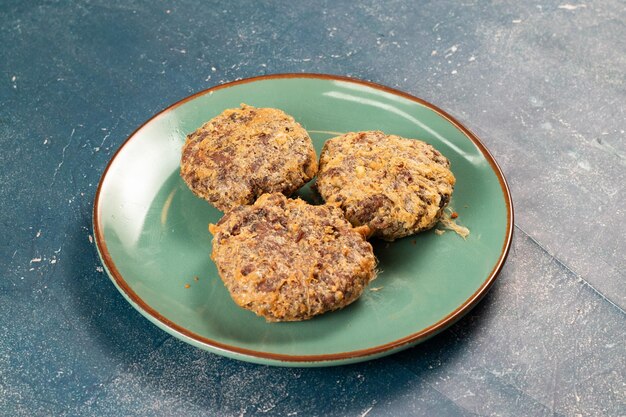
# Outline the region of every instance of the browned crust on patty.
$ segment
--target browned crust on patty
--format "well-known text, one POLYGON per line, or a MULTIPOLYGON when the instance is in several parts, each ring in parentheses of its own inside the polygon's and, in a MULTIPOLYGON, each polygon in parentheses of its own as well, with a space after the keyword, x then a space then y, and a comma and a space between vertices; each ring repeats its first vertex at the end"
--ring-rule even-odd
POLYGON ((368 233, 367 228, 353 228, 339 208, 331 205, 313 206, 299 199, 289 199, 279 193, 262 195, 252 206, 241 206, 228 213, 215 225, 210 225, 213 241, 212 258, 217 266, 219 274, 236 304, 252 311, 270 321, 296 321, 308 319, 325 312, 342 308, 356 300, 370 281, 375 278, 376 260, 371 246, 363 236, 368 233))
POLYGON ((437 223, 450 199, 456 179, 449 168, 451 163, 438 151, 423 141, 385 134, 379 131, 349 132, 328 140, 321 153, 316 187, 326 202, 340 205, 349 221, 354 225, 368 225, 373 235, 389 241, 431 228, 437 223))
POLYGON ((312 179, 317 171, 317 159, 312 142, 305 129, 290 116, 280 110, 271 108, 257 108, 243 104, 240 108, 226 110, 189 135, 183 147, 181 161, 181 176, 193 192, 224 212, 243 204, 251 204, 263 193, 280 192, 286 195, 290 195, 312 179))

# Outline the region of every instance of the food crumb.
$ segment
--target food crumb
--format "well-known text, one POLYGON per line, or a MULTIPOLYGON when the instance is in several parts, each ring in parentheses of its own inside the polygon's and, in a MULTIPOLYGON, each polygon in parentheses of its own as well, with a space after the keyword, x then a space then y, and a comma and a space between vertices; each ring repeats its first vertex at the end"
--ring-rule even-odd
MULTIPOLYGON (((446 229, 454 231, 456 233, 464 239, 470 234, 470 230, 466 227, 460 225, 455 222, 452 215, 456 212, 450 213, 446 211, 440 220, 440 224, 446 229)), ((458 218, 458 213, 457 216, 458 218)))
POLYGON ((198 276, 194 276, 194 281, 198 282, 199 281, 199 277, 198 276))
POLYGON ((187 289, 190 288, 190 284, 187 283, 183 286, 187 289))
POLYGON ((377 292, 384 288, 383 286, 379 286, 381 287, 376 287, 370 288, 370 291, 375 292, 377 292))
POLYGON ((443 235, 445 232, 445 230, 440 229, 436 229, 434 230, 435 234, 439 235, 443 235))
POLYGON ((450 217, 453 219, 459 218, 457 217, 459 216, 457 212, 455 211, 456 212, 452 212, 450 217))

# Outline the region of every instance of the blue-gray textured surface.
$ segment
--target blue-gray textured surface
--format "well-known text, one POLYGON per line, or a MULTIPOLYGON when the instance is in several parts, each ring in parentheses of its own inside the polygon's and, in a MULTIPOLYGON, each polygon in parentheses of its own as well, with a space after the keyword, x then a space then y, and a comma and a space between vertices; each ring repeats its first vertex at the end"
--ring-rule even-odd
POLYGON ((599 1, 489 2, 332 1, 318 2, 247 2, 31 1, 5 1, 0 4, 0 291, 0 416, 76 415, 112 416, 129 415, 321 415, 378 416, 425 415, 626 416, 626 246, 625 185, 626 181, 626 3, 616 0, 599 1), (240 363, 192 348, 158 330, 129 306, 102 272, 91 238, 91 206, 99 176, 114 151, 135 128, 160 109, 185 96, 221 82, 268 73, 303 71, 350 75, 403 89, 445 108, 480 135, 500 163, 510 183, 516 207, 516 233, 509 260, 490 294, 474 311, 448 331, 422 345, 387 358, 351 366, 322 369, 283 369, 240 363))

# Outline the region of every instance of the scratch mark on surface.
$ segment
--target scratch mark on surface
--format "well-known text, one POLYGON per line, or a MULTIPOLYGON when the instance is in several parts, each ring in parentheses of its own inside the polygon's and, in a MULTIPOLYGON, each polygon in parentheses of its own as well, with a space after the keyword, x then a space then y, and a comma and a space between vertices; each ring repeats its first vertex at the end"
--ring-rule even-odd
POLYGON ((515 224, 515 228, 516 228, 526 236, 533 242, 545 253, 550 256, 553 260, 564 268, 570 273, 580 282, 584 285, 588 287, 602 299, 610 304, 611 306, 615 307, 618 311, 624 315, 626 315, 626 311, 612 301, 594 287, 580 275, 558 258, 554 255, 542 244, 536 239, 523 229, 517 224, 515 224))
POLYGON ((622 165, 626 165, 626 156, 605 141, 600 141, 603 143, 600 143, 596 140, 589 141, 588 139, 577 130, 568 122, 560 118, 557 118, 557 121, 563 126, 570 130, 570 133, 576 138, 592 146, 614 155, 619 159, 619 161, 622 165))
POLYGON ((103 146, 107 138, 111 135, 111 130, 110 132, 109 130, 102 140, 101 144, 97 147, 96 146, 95 150, 97 153, 103 146))
POLYGON ((563 4, 558 6, 559 9, 563 9, 565 10, 572 11, 581 8, 585 8, 588 6, 585 4, 578 4, 574 5, 570 4, 563 4))
MULTIPOLYGON (((313 59, 309 58, 287 58, 286 61, 291 62, 309 62, 313 59)), ((337 57, 339 57, 338 55, 337 57)))
POLYGON ((53 174, 52 186, 55 182, 55 180, 58 173, 64 162, 66 150, 70 145, 73 139, 73 137, 75 133, 75 128, 73 128, 68 143, 63 147, 62 152, 61 160, 57 166, 53 174))
POLYGON ((452 46, 444 51, 445 55, 445 58, 447 58, 454 54, 458 50, 459 44, 456 44, 452 46))
POLYGON ((557 389, 556 389, 558 377, 558 362, 554 361, 554 366, 552 372, 552 376, 551 380, 552 384, 551 388, 552 394, 552 399, 550 407, 550 411, 554 414, 556 409, 556 397, 557 389))
POLYGON ((370 407, 363 412, 360 416, 360 417, 364 417, 368 415, 366 414, 370 414, 369 413, 373 408, 373 406, 370 407))

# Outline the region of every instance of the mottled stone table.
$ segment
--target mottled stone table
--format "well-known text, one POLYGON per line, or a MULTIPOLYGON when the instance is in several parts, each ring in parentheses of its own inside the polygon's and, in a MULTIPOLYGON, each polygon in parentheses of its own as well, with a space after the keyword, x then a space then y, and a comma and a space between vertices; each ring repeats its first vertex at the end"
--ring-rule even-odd
POLYGON ((626 3, 616 0, 577 2, 452 2, 368 1, 280 2, 10 1, 0 3, 0 285, 0 416, 253 415, 446 416, 469 415, 536 416, 626 416, 626 223, 624 190, 626 182, 626 3), (507 263, 493 289, 475 310, 446 332, 417 347, 383 359, 350 366, 319 369, 272 368, 233 361, 188 346, 151 325, 125 301, 102 271, 92 240, 91 217, 93 197, 100 174, 115 150, 139 124, 172 102, 213 85, 240 78, 278 72, 318 72, 353 76, 405 90, 449 111, 479 135, 501 164, 512 190, 516 213, 514 243, 507 263))

